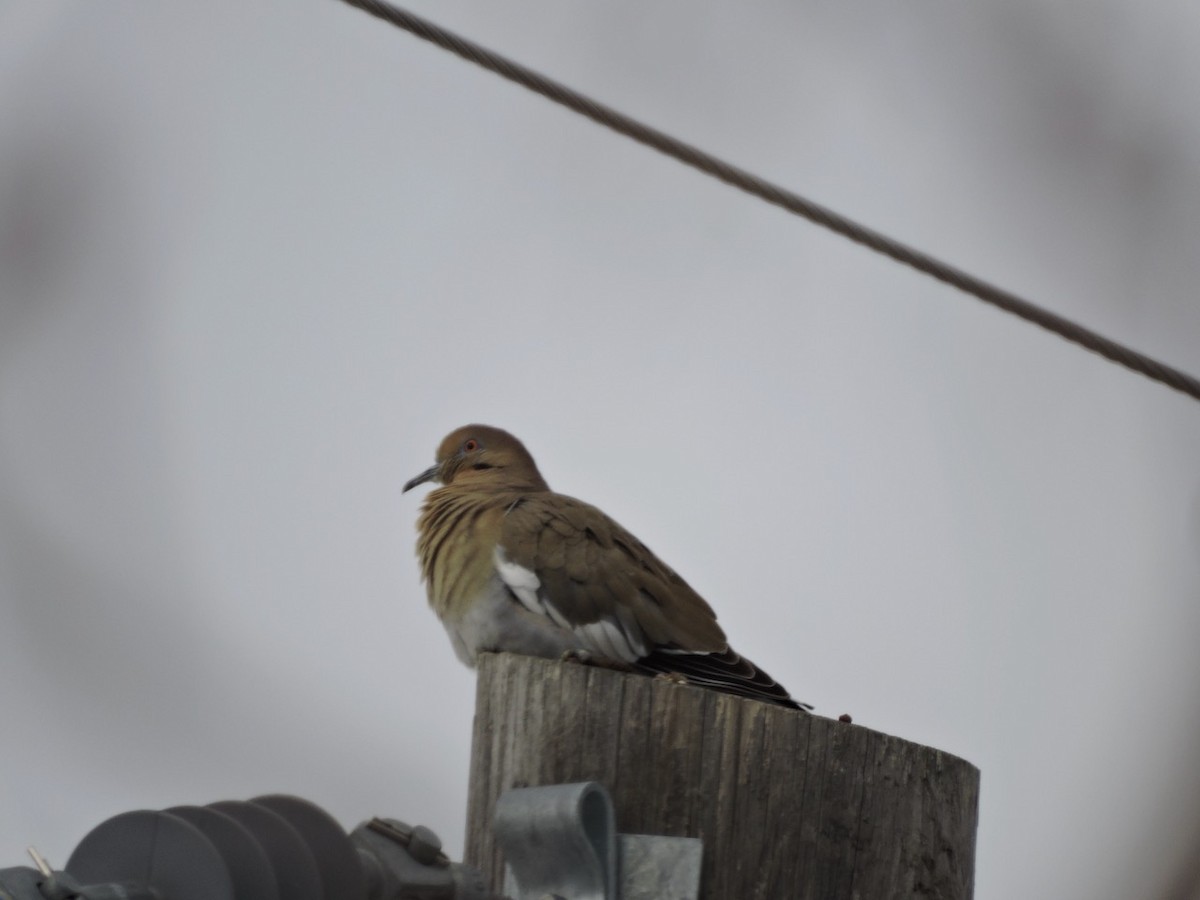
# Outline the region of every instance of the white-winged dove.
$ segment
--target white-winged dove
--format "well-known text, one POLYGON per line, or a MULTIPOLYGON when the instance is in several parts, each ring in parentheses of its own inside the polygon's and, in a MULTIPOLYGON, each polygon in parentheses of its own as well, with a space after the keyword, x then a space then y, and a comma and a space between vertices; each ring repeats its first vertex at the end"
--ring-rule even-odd
POLYGON ((460 660, 473 667, 478 652, 504 651, 551 658, 572 654, 617 667, 684 678, 689 683, 795 708, 812 708, 792 700, 786 690, 758 667, 731 649, 707 602, 639 540, 596 507, 550 490, 525 446, 511 434, 490 426, 468 425, 453 432, 440 443, 435 464, 405 484, 404 491, 431 480, 443 485, 429 493, 419 517, 417 550, 431 606, 445 626, 460 660))

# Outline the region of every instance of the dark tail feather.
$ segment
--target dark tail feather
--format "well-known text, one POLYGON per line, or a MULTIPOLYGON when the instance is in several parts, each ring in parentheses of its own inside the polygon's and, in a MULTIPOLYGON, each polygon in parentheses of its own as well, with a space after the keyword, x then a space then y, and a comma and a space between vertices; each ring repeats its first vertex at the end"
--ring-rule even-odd
POLYGON ((634 663, 636 668, 648 674, 678 674, 684 676, 689 683, 735 695, 768 702, 795 709, 812 710, 812 705, 793 700, 785 689, 765 672, 729 648, 721 653, 689 653, 659 648, 634 663))

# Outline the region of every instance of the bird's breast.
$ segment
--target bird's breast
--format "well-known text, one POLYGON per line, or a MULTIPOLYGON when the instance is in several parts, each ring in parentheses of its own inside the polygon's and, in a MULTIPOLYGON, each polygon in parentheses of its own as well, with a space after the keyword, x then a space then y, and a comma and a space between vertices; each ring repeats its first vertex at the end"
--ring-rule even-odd
POLYGON ((494 577, 492 558, 498 535, 497 514, 486 498, 442 488, 431 492, 422 510, 418 525, 417 551, 427 589, 428 599, 436 614, 444 621, 461 618, 474 598, 483 594, 494 577))

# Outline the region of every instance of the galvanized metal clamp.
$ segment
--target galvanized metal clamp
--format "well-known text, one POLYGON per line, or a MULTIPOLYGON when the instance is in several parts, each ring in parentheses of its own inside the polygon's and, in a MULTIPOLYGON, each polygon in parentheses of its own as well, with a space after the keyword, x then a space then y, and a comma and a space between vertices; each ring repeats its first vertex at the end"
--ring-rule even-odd
POLYGON ((617 834, 612 800, 603 786, 596 782, 511 789, 497 800, 494 828, 497 840, 508 864, 504 892, 517 900, 692 900, 698 898, 703 844, 696 838, 617 834))

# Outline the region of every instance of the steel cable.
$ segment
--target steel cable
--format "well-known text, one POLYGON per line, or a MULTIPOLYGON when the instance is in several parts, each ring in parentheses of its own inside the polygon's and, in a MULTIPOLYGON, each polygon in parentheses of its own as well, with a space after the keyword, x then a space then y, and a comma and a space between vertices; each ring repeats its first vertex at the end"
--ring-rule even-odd
POLYGON ((957 268, 932 257, 634 119, 412 13, 380 0, 341 0, 496 73, 628 137, 741 190, 813 222, 1043 328, 1200 401, 1200 380, 1136 351, 957 268))

